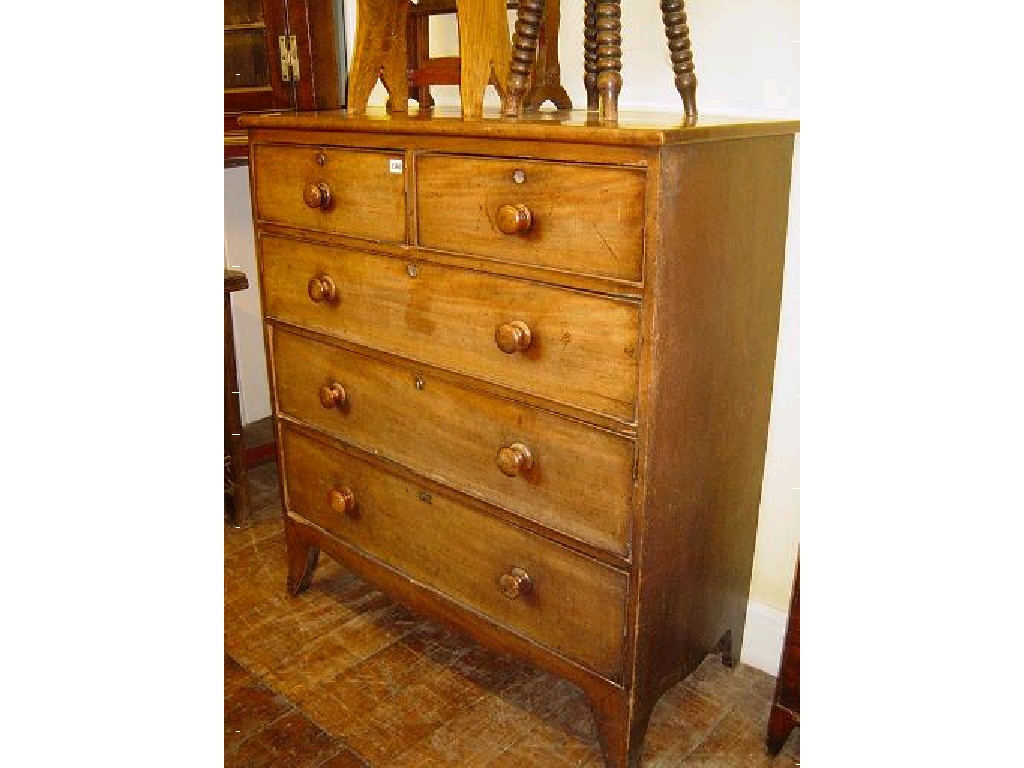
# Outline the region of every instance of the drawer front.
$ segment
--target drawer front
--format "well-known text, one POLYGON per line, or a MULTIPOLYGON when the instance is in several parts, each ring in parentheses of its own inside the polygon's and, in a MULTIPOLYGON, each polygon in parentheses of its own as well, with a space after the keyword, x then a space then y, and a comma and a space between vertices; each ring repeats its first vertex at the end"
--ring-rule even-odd
POLYGON ((362 551, 534 641, 575 660, 615 681, 621 678, 626 582, 625 574, 540 537, 427 491, 354 457, 286 428, 282 430, 285 462, 285 478, 290 510, 326 529, 362 551))
POLYGON ((255 199, 258 218, 263 221, 380 241, 404 242, 406 238, 406 204, 404 158, 403 152, 391 153, 301 146, 255 145, 254 150, 255 199), (391 172, 393 159, 403 164, 401 172, 391 172))
POLYGON ((357 343, 486 379, 518 390, 627 421, 634 417, 638 372, 639 304, 457 268, 404 260, 263 235, 261 245, 265 309, 268 316, 340 336, 357 343))
POLYGON ((425 247, 638 282, 642 279, 645 170, 639 169, 592 166, 551 162, 426 155, 416 159, 418 243, 425 247))
POLYGON ((630 439, 531 407, 454 384, 274 328, 272 342, 278 409, 283 413, 331 433, 360 448, 391 458, 425 475, 616 554, 627 555, 634 444, 630 439))

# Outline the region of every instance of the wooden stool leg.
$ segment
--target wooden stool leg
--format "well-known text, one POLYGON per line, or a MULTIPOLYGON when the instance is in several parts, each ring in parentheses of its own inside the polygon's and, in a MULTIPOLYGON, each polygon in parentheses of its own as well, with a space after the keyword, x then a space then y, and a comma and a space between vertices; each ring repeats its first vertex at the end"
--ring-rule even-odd
POLYGON ((560 24, 560 5, 558 1, 546 4, 539 36, 537 56, 534 68, 533 84, 525 100, 525 109, 538 109, 547 101, 551 101, 557 109, 567 110, 572 109, 572 102, 561 82, 560 66, 558 50, 558 39, 560 24))
POLYGON ((596 12, 597 0, 586 0, 584 14, 584 84, 587 96, 587 111, 595 111, 599 109, 600 102, 597 87, 597 41, 596 12))
POLYGON ((511 116, 522 116, 536 57, 539 31, 544 11, 544 0, 520 0, 512 43, 512 58, 508 83, 508 95, 505 114, 511 116))
POLYGON ((697 118, 696 95, 697 80, 694 71, 693 58, 684 4, 684 0, 661 0, 661 8, 675 79, 675 85, 683 100, 686 124, 694 124, 697 118))
POLYGON ((508 105, 507 85, 510 80, 511 43, 509 39, 506 4, 504 0, 458 0, 457 5, 460 54, 460 97, 464 117, 478 117, 482 114, 484 94, 487 84, 493 84, 498 92, 503 110, 508 105))
POLYGON ((596 7, 597 77, 597 89, 600 95, 602 117, 606 120, 618 120, 618 97, 622 87, 621 66, 621 13, 620 0, 599 0, 596 7))
POLYGON ((383 2, 376 0, 358 0, 355 43, 349 77, 347 108, 350 113, 359 113, 365 111, 366 103, 379 77, 388 91, 388 109, 392 111, 407 111, 409 90, 407 69, 408 61, 407 50, 408 0, 390 0, 383 2))
MULTIPOLYGON (((407 36, 409 71, 419 71, 429 58, 429 16, 415 16, 410 15, 407 26, 408 32, 407 36)), ((410 97, 416 101, 421 109, 429 109, 435 105, 429 85, 413 85, 410 81, 410 97)))

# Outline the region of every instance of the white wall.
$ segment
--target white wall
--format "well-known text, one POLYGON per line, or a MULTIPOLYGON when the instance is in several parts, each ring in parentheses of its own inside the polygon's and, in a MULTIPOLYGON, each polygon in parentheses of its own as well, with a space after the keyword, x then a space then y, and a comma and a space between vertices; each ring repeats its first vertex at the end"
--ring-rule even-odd
POLYGON ((270 415, 271 411, 259 298, 259 290, 249 192, 248 168, 244 166, 224 170, 225 266, 238 268, 246 273, 250 287, 246 290, 232 294, 232 312, 241 401, 242 423, 248 424, 270 415))
MULTIPOLYGON (((775 673, 799 540, 799 181, 799 141, 795 162, 781 323, 768 449, 751 592, 751 602, 743 661, 775 673)), ((700 112, 765 117, 799 118, 799 0, 689 0, 686 5, 698 79, 698 105, 700 112)), ((682 112, 676 91, 657 1, 623 3, 623 84, 619 109, 655 109, 682 112)), ((581 3, 563 3, 559 45, 563 82, 575 106, 586 106, 582 78, 583 7, 581 3)), ((431 45, 433 55, 457 55, 458 45, 454 18, 432 18, 431 45)), ((225 205, 227 231, 250 230, 247 197, 244 204, 225 205)), ((441 105, 459 105, 457 87, 434 87, 434 99, 441 105)), ((254 345, 241 350, 245 368, 258 359, 262 367, 262 342, 249 333, 254 345)), ((226 171, 226 197, 247 195, 236 172, 226 171)), ((349 0, 345 9, 350 52, 355 28, 355 3, 349 0)), ((387 95, 379 84, 371 96, 370 105, 382 106, 387 95)), ((498 105, 493 89, 489 89, 486 104, 498 105)), ((246 247, 237 233, 229 248, 246 247)))

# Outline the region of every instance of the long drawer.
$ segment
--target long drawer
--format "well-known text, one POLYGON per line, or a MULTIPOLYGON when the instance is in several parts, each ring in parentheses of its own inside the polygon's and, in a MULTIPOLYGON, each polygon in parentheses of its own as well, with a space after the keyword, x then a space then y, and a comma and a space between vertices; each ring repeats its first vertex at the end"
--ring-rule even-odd
POLYGON ((644 169, 511 159, 481 158, 426 154, 417 158, 416 188, 417 192, 418 241, 420 246, 639 282, 642 278, 645 178, 644 169))
POLYGON ((422 474, 619 555, 627 555, 634 441, 589 425, 401 367, 275 328, 271 335, 279 411, 338 436, 352 444, 400 462, 422 474))
POLYGON ((524 392, 629 422, 634 419, 638 373, 640 304, 462 269, 268 236, 260 237, 266 316, 339 336, 357 343, 491 381, 524 392))
POLYGON ((285 482, 290 511, 304 517, 402 573, 542 645, 575 660, 610 679, 622 679, 622 644, 627 580, 625 574, 550 541, 444 498, 325 444, 285 427, 282 431, 285 461, 285 482))
POLYGON ((308 146, 257 145, 253 148, 254 192, 257 219, 263 221, 380 241, 404 242, 406 238, 405 212, 406 208, 404 153, 368 151, 308 146))

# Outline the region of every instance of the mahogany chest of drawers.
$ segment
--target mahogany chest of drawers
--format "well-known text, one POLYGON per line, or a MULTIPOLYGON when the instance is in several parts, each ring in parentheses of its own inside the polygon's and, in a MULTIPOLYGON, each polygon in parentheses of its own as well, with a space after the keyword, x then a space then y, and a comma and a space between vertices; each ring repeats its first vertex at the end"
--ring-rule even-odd
POLYGON ((266 339, 279 448, 291 592, 307 589, 321 550, 408 606, 448 623, 494 649, 517 654, 580 685, 591 702, 608 767, 635 765, 656 699, 716 649, 733 665, 742 644, 767 435, 780 300, 795 122, 701 121, 689 128, 623 115, 613 126, 582 115, 515 119, 313 114, 248 116, 253 202, 266 339))

